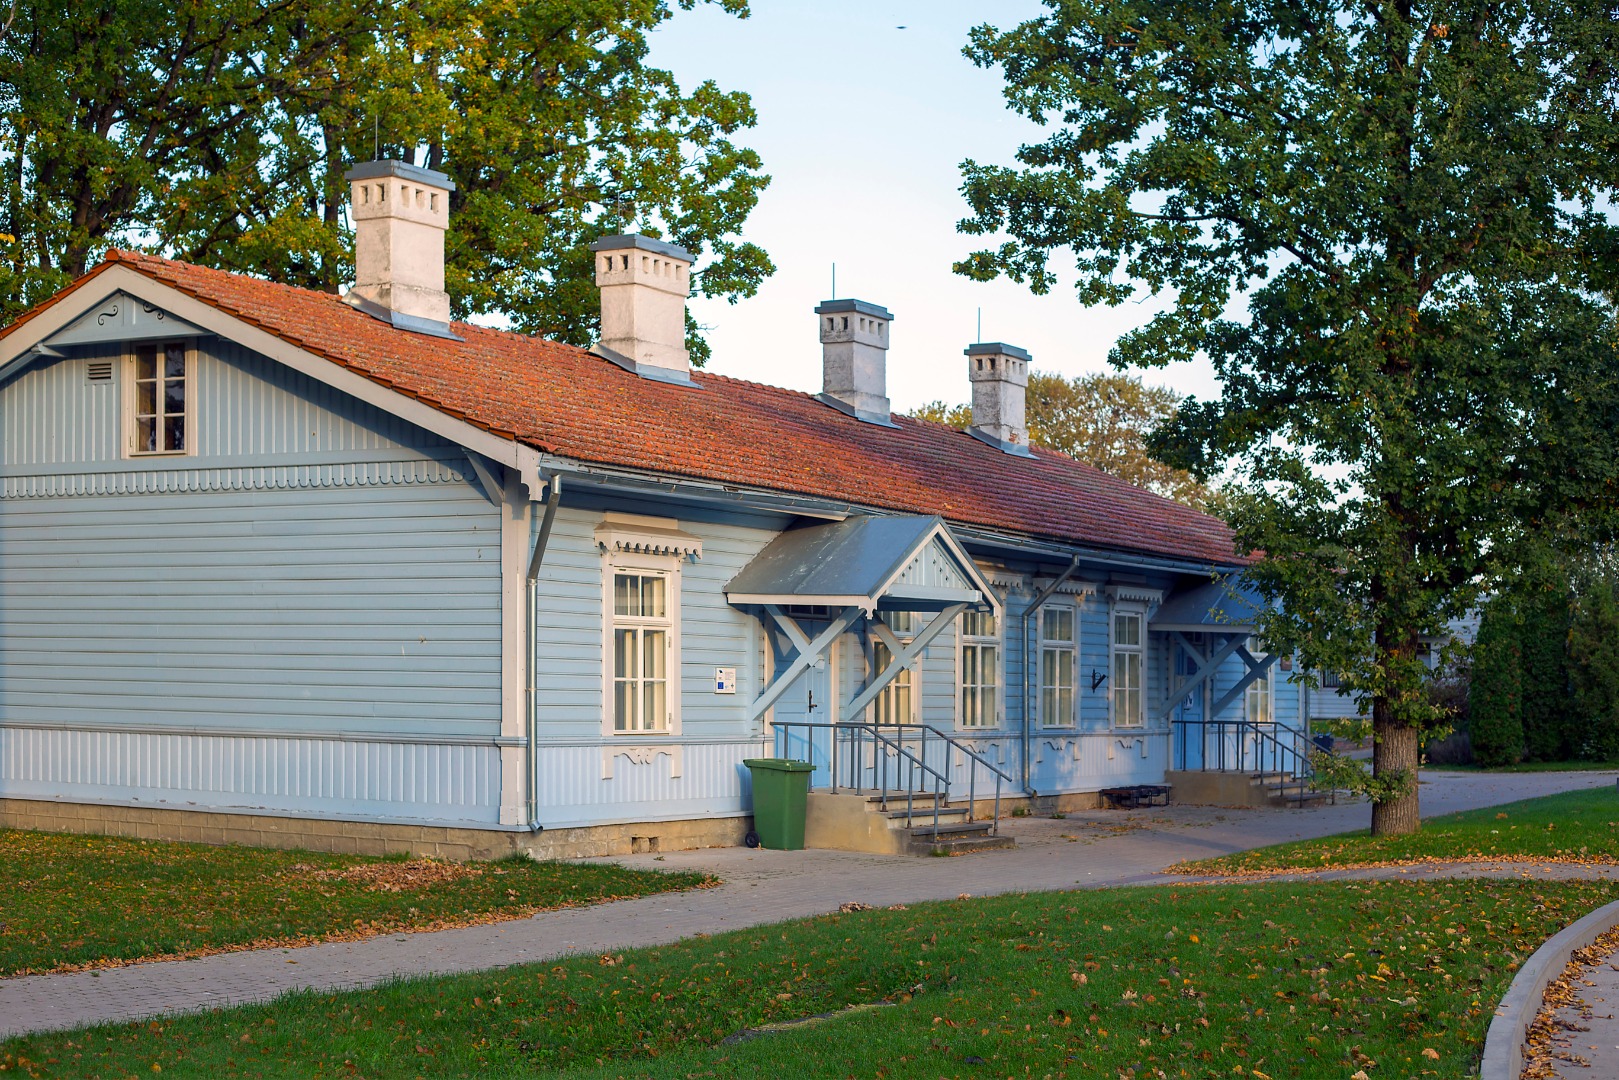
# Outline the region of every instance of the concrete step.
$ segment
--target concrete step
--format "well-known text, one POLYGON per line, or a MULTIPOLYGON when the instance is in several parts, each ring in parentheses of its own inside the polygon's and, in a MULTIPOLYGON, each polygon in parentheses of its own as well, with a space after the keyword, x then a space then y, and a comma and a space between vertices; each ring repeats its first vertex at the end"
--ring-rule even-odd
MULTIPOLYGON (((930 823, 934 816, 934 807, 931 800, 924 804, 920 799, 914 803, 913 811, 910 816, 919 820, 925 817, 930 823)), ((968 808, 964 806, 955 807, 940 806, 937 812, 941 823, 949 819, 962 818, 968 814, 968 808)), ((902 799, 897 804, 891 801, 887 816, 891 819, 904 819, 907 815, 902 799)))
POLYGON ((907 849, 912 855, 955 855, 981 851, 1008 850, 1016 847, 1015 839, 1006 835, 989 833, 990 823, 986 822, 966 823, 960 828, 941 827, 937 837, 933 836, 931 829, 912 829, 907 849))
MULTIPOLYGON (((970 821, 946 822, 942 820, 937 830, 939 836, 961 836, 990 833, 994 823, 987 821, 970 821)), ((934 831, 931 821, 914 823, 910 831, 914 836, 931 836, 934 831)))

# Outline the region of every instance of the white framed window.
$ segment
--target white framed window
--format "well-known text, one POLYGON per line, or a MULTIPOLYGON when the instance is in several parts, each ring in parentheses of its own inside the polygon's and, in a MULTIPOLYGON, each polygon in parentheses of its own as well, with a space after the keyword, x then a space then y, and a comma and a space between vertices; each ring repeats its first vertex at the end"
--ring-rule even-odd
POLYGON ((1048 604, 1041 609, 1039 615, 1039 716, 1042 726, 1055 727, 1073 726, 1076 722, 1076 689, 1078 666, 1078 624, 1076 608, 1067 604, 1048 604))
MULTIPOLYGON (((1266 673, 1250 683, 1245 693, 1245 707, 1247 720, 1252 723, 1274 723, 1273 698, 1271 681, 1268 668, 1266 673)), ((1251 637, 1247 644, 1248 651, 1258 660, 1263 660, 1266 655, 1259 638, 1251 637)))
POLYGON ((958 723, 963 727, 991 727, 999 724, 1001 650, 997 618, 993 612, 966 612, 961 617, 959 631, 960 710, 958 723))
MULTIPOLYGON (((911 668, 903 668, 872 702, 868 712, 872 722, 878 724, 904 724, 916 722, 919 698, 916 674, 911 668)), ((918 621, 914 612, 890 611, 883 614, 883 621, 903 644, 909 644, 918 630, 918 621)), ((883 641, 874 638, 872 642, 871 671, 873 676, 884 670, 893 659, 893 653, 883 641)))
POLYGON ((1118 728, 1140 728, 1145 726, 1145 611, 1138 609, 1116 607, 1111 614, 1110 642, 1112 687, 1110 697, 1113 725, 1118 728))
POLYGON ((144 342, 136 344, 126 362, 126 384, 128 388, 125 409, 128 454, 134 456, 182 455, 193 452, 194 395, 191 391, 191 372, 194 365, 187 345, 183 342, 144 342))
POLYGON ((672 559, 622 554, 608 558, 604 571, 604 733, 611 735, 677 734, 680 702, 679 668, 679 566, 672 559))

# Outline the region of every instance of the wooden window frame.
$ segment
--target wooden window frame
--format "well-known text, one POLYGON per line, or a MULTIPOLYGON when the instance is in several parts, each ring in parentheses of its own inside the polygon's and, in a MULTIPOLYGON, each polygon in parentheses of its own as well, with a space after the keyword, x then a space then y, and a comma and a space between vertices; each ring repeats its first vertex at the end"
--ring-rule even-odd
POLYGON ((677 737, 680 733, 682 688, 680 652, 681 609, 679 560, 671 556, 649 555, 621 551, 604 553, 602 580, 602 687, 602 733, 614 739, 677 737), (618 730, 616 711, 616 634, 619 629, 662 630, 666 632, 665 661, 665 718, 661 727, 618 730), (621 616, 616 613, 615 592, 618 575, 657 576, 665 581, 665 613, 663 617, 621 616))
MULTIPOLYGON (((1271 676, 1271 670, 1267 669, 1264 674, 1254 680, 1244 691, 1244 718, 1249 723, 1274 725, 1276 721, 1274 688, 1271 676), (1255 703, 1262 703, 1265 715, 1261 718, 1255 718, 1255 703)), ((1262 646, 1259 637, 1251 637, 1246 647, 1256 660, 1264 660, 1269 654, 1262 646)))
MULTIPOLYGON (((130 343, 123 356, 121 388, 122 444, 125 458, 138 459, 187 457, 196 455, 196 367, 197 353, 193 340, 155 340, 130 343), (183 428, 184 448, 147 450, 138 447, 138 374, 139 350, 149 346, 156 350, 159 364, 164 360, 168 347, 177 346, 183 351, 184 370, 181 381, 184 397, 183 428)), ((157 404, 161 410, 163 394, 159 391, 157 404)), ((167 380, 159 378, 160 388, 167 380)))
POLYGON ((1034 657, 1037 673, 1037 713, 1039 726, 1043 728, 1066 729, 1078 727, 1079 694, 1078 688, 1080 631, 1080 613, 1076 604, 1065 602, 1048 602, 1036 614, 1036 647, 1034 657), (1048 716, 1047 695, 1048 691, 1046 657, 1048 652, 1067 657, 1071 681, 1068 687, 1069 705, 1065 716, 1048 716), (1047 614, 1059 610, 1067 612, 1071 621, 1072 637, 1068 639, 1048 638, 1046 631, 1047 614))
POLYGON ((1122 731, 1141 731, 1147 728, 1147 705, 1148 647, 1146 606, 1133 603, 1115 602, 1110 608, 1108 617, 1109 637, 1109 719, 1112 729, 1122 731), (1139 709, 1134 718, 1121 718, 1119 702, 1120 689, 1118 677, 1120 656, 1134 654, 1139 657, 1137 669, 1140 684, 1135 689, 1138 695, 1139 709), (1138 622, 1137 644, 1121 643, 1118 639, 1118 621, 1120 617, 1134 618, 1138 622))
POLYGON ((976 731, 993 730, 1002 726, 1004 714, 1005 650, 1002 635, 1002 621, 995 610, 988 612, 966 612, 957 619, 957 632, 956 725, 958 729, 976 731), (971 649, 979 654, 978 671, 986 670, 981 653, 986 648, 996 649, 995 660, 987 669, 994 675, 994 682, 969 684, 965 681, 968 668, 967 654, 971 649), (968 721, 967 694, 970 687, 978 691, 981 711, 983 691, 987 689, 993 691, 992 715, 974 722, 968 721), (969 635, 966 630, 968 618, 985 615, 994 621, 995 633, 991 635, 969 635))
MULTIPOLYGON (((876 724, 915 724, 920 722, 921 706, 921 658, 913 666, 903 668, 889 685, 883 688, 867 707, 867 721, 876 724), (894 701, 902 684, 907 691, 909 706, 902 717, 895 718, 894 701)), ((871 678, 881 672, 892 659, 885 644, 873 636, 869 639, 870 649, 866 658, 871 678)), ((921 628, 920 620, 915 612, 885 612, 882 617, 886 625, 893 615, 902 614, 911 616, 913 624, 903 632, 890 624, 890 629, 903 645, 910 645, 921 628)))

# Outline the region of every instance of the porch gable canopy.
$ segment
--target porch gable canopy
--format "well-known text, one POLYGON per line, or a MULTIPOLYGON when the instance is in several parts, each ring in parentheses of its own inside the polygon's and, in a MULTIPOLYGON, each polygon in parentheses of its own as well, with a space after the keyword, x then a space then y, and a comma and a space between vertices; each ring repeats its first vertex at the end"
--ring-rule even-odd
POLYGON ((1210 718, 1217 717, 1273 666, 1279 658, 1274 654, 1256 658, 1247 648, 1248 639, 1259 632, 1258 617, 1266 602, 1249 586, 1237 578, 1225 577, 1203 584, 1166 600, 1154 614, 1149 624, 1150 630, 1167 633, 1193 659, 1197 669, 1173 686, 1156 712, 1157 719, 1164 720, 1195 691, 1209 681, 1226 658, 1236 655, 1244 665, 1244 675, 1212 705, 1210 718), (1201 646, 1188 637, 1189 633, 1205 635, 1201 646))
POLYGON ((880 620, 866 624, 890 648, 892 659, 839 708, 837 717, 846 723, 854 719, 906 667, 915 664, 928 644, 970 607, 1000 607, 990 584, 937 516, 857 516, 838 522, 790 530, 775 537, 724 589, 729 604, 754 611, 769 630, 772 626, 787 642, 786 663, 750 707, 749 720, 765 712, 805 671, 827 654, 841 635, 882 610, 934 612, 934 617, 910 642, 901 642, 880 620), (812 637, 785 608, 820 607, 828 608, 828 624, 812 637))
POLYGON ((1258 632, 1258 614, 1264 605, 1263 599, 1248 586, 1228 578, 1221 578, 1204 584, 1169 598, 1157 609, 1150 621, 1150 629, 1161 632, 1178 631, 1185 633, 1215 632, 1222 634, 1252 635, 1258 632))
POLYGON ((993 589, 938 516, 860 516, 837 522, 790 530, 778 535, 724 587, 727 601, 734 606, 786 606, 807 605, 861 609, 867 616, 878 610, 940 611, 958 604, 997 606, 993 589))

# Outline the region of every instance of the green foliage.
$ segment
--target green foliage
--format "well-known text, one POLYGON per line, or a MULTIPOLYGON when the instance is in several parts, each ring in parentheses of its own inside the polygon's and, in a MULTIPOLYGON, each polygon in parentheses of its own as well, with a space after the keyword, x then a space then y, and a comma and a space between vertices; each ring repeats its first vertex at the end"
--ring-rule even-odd
MULTIPOLYGON (((648 36, 674 13, 671 0, 575 0, 516 5, 502 0, 433 0, 409 4, 363 4, 353 0, 219 0, 160 4, 147 0, 18 0, 14 25, 0 39, 0 232, 0 322, 58 290, 114 244, 147 248, 195 262, 332 291, 352 275, 344 173, 356 161, 391 156, 445 171, 455 180, 445 274, 457 317, 503 314, 519 329, 581 344, 593 340, 598 314, 588 242, 605 232, 634 229, 677 242, 699 256, 693 284, 703 296, 747 297, 773 269, 764 251, 736 237, 767 181, 757 155, 732 140, 756 121, 750 99, 706 83, 684 93, 670 73, 647 65, 648 36)), ((708 0, 744 18, 747 0, 708 0)), ((691 345, 699 363, 707 352, 693 324, 691 345)))
POLYGON ((1521 648, 1515 613, 1505 605, 1493 604, 1484 613, 1473 649, 1472 674, 1470 685, 1469 716, 1471 744, 1475 762, 1487 767, 1516 764, 1524 755, 1524 740, 1521 648))
POLYGON ((1576 710, 1586 724, 1582 749, 1585 756, 1598 760, 1610 761, 1619 759, 1619 577, 1609 565, 1600 565, 1582 581, 1569 636, 1570 674, 1576 710))
MULTIPOLYGON (((1007 31, 976 28, 967 55, 1004 73, 1009 106, 1055 128, 1044 142, 1021 148, 1017 168, 964 163, 968 234, 1007 237, 957 266, 975 279, 1006 275, 1045 292, 1057 281, 1050 258, 1061 247, 1076 253, 1076 291, 1084 303, 1124 304, 1143 288, 1171 305, 1115 347, 1115 364, 1154 367, 1207 355, 1224 387, 1217 401, 1186 400, 1152 447, 1202 477, 1230 468, 1242 490, 1224 510, 1242 548, 1266 553, 1250 575, 1262 593, 1283 603, 1264 629, 1275 648, 1300 650, 1305 668, 1340 670, 1350 691, 1369 694, 1377 739, 1374 769, 1410 773, 1421 733, 1446 723, 1428 695, 1417 643, 1469 609, 1526 537, 1554 529, 1605 536, 1619 493, 1619 341, 1613 302, 1619 235, 1603 208, 1619 187, 1619 32, 1602 3, 1523 0, 1493 5, 1238 1, 1214 6, 1182 0, 1046 0, 1050 12, 1007 31)), ((1416 828, 1396 799, 1373 813, 1382 827, 1416 828)))
MULTIPOLYGON (((1090 374, 1071 378, 1031 369, 1027 393, 1027 419, 1031 444, 1061 452, 1138 486, 1195 507, 1204 508, 1210 497, 1209 489, 1188 471, 1164 464, 1147 450, 1146 439, 1155 426, 1174 416, 1181 397, 1169 387, 1147 385, 1140 377, 1109 373, 1090 374)), ((910 413, 914 416, 966 429, 971 423, 971 405, 952 405, 935 400, 910 413)))
POLYGON ((1583 725, 1569 684, 1568 647, 1574 594, 1565 575, 1560 573, 1536 582, 1517 596, 1524 758, 1533 761, 1557 761, 1572 759, 1582 753, 1583 725))
POLYGON ((703 885, 703 875, 652 873, 604 864, 539 862, 524 858, 466 865, 321 853, 0 830, 0 911, 4 911, 4 932, 0 934, 0 977, 70 966, 345 938, 520 918, 538 911, 703 885))
POLYGON ((1172 870, 1182 873, 1211 874, 1304 870, 1432 861, 1472 861, 1516 859, 1606 864, 1619 863, 1619 799, 1610 783, 1597 787, 1452 814, 1429 821, 1419 835, 1380 838, 1364 831, 1267 847, 1227 856, 1178 864, 1172 870))
POLYGON ((1359 1070, 1461 1077, 1474 1070, 1493 1008, 1522 959, 1552 932, 1616 896, 1612 882, 1438 881, 1154 887, 1001 896, 827 916, 634 950, 548 961, 477 974, 417 979, 363 991, 295 993, 261 1005, 0 1041, 0 1069, 39 1078, 122 1077, 328 1076, 661 1078, 791 1076, 1143 1076, 1346 1077, 1359 1070))

